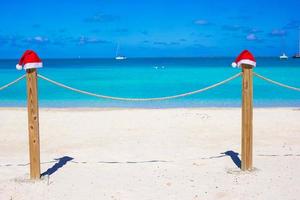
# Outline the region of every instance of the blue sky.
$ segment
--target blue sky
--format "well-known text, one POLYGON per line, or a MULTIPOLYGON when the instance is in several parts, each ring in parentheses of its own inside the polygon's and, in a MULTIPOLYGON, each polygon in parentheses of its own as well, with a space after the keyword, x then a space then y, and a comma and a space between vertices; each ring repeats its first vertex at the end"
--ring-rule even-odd
POLYGON ((297 48, 298 32, 297 28, 300 24, 300 0, 261 0, 246 1, 188 0, 183 1, 175 0, 153 0, 149 1, 135 0, 72 0, 49 0, 37 1, 12 0, 1 2, 0 11, 1 20, 0 33, 0 58, 19 58, 23 51, 27 49, 35 49, 42 58, 61 58, 88 57, 114 57, 118 42, 121 47, 121 53, 129 57, 209 56, 233 56, 243 49, 248 48, 257 56, 278 56, 283 50, 289 54, 294 54, 297 48))

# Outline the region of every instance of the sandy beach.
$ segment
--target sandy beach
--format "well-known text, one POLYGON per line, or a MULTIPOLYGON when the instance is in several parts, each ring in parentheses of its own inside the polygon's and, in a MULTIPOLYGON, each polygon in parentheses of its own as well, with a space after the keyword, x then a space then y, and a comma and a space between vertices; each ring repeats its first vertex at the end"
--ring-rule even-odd
POLYGON ((132 200, 173 199, 281 199, 290 200, 299 198, 300 186, 300 108, 260 108, 254 110, 254 165, 255 169, 251 172, 241 172, 237 165, 236 154, 240 152, 241 130, 241 110, 237 108, 137 109, 40 109, 40 116, 41 166, 42 170, 46 174, 41 181, 33 182, 29 180, 27 118, 26 108, 0 108, 0 200, 59 199, 128 199, 132 200))

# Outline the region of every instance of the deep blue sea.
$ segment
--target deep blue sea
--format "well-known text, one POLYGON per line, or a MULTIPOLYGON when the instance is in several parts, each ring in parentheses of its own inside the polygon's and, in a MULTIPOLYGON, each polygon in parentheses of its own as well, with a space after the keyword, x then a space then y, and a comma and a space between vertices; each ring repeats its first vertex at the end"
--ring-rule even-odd
MULTIPOLYGON (((47 59, 43 61, 44 68, 38 70, 38 73, 76 88, 96 93, 120 97, 142 98, 168 96, 195 90, 208 86, 227 78, 241 71, 241 69, 232 68, 231 65, 233 58, 130 58, 126 60, 104 59, 47 59)), ((39 104, 43 107, 137 107, 154 108, 185 107, 236 107, 241 105, 241 77, 229 83, 203 93, 187 97, 177 99, 158 102, 126 102, 100 99, 75 93, 53 85, 43 80, 39 79, 38 83, 39 89, 39 104)), ((258 107, 300 107, 300 92, 290 90, 279 87, 263 81, 254 77, 254 105, 258 107)), ((300 87, 300 59, 290 59, 287 61, 281 61, 277 58, 257 58, 257 66, 254 71, 277 81, 297 87, 300 87)), ((11 87, 0 92, 0 107, 15 106, 26 106, 26 83, 24 80, 11 87)), ((18 60, 0 60, 0 87, 25 73, 24 70, 18 72, 15 68, 18 60)))

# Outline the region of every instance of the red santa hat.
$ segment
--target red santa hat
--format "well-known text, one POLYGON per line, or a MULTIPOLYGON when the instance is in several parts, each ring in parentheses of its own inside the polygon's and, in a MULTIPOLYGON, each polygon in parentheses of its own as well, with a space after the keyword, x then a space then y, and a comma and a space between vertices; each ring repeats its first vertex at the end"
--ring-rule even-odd
POLYGON ((21 66, 24 66, 25 71, 26 69, 41 68, 42 66, 42 61, 34 51, 30 50, 26 50, 20 59, 18 64, 16 66, 17 69, 20 70, 24 67, 21 66))
POLYGON ((256 61, 253 55, 248 50, 244 50, 236 59, 235 62, 232 63, 232 67, 239 67, 243 64, 245 64, 250 65, 255 67, 256 65, 256 61))

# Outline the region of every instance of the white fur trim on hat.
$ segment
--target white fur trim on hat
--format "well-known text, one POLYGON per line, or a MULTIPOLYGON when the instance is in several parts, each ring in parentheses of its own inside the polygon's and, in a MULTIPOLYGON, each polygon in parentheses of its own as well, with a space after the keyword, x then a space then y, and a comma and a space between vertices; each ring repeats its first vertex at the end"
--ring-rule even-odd
POLYGON ((17 64, 16 67, 17 70, 22 70, 22 65, 17 64))
POLYGON ((243 64, 251 65, 251 66, 255 67, 256 66, 256 62, 248 59, 244 59, 240 60, 237 64, 237 66, 239 66, 243 64))
POLYGON ((24 69, 26 70, 27 69, 42 68, 43 66, 42 62, 38 62, 36 63, 28 63, 24 65, 24 69))

